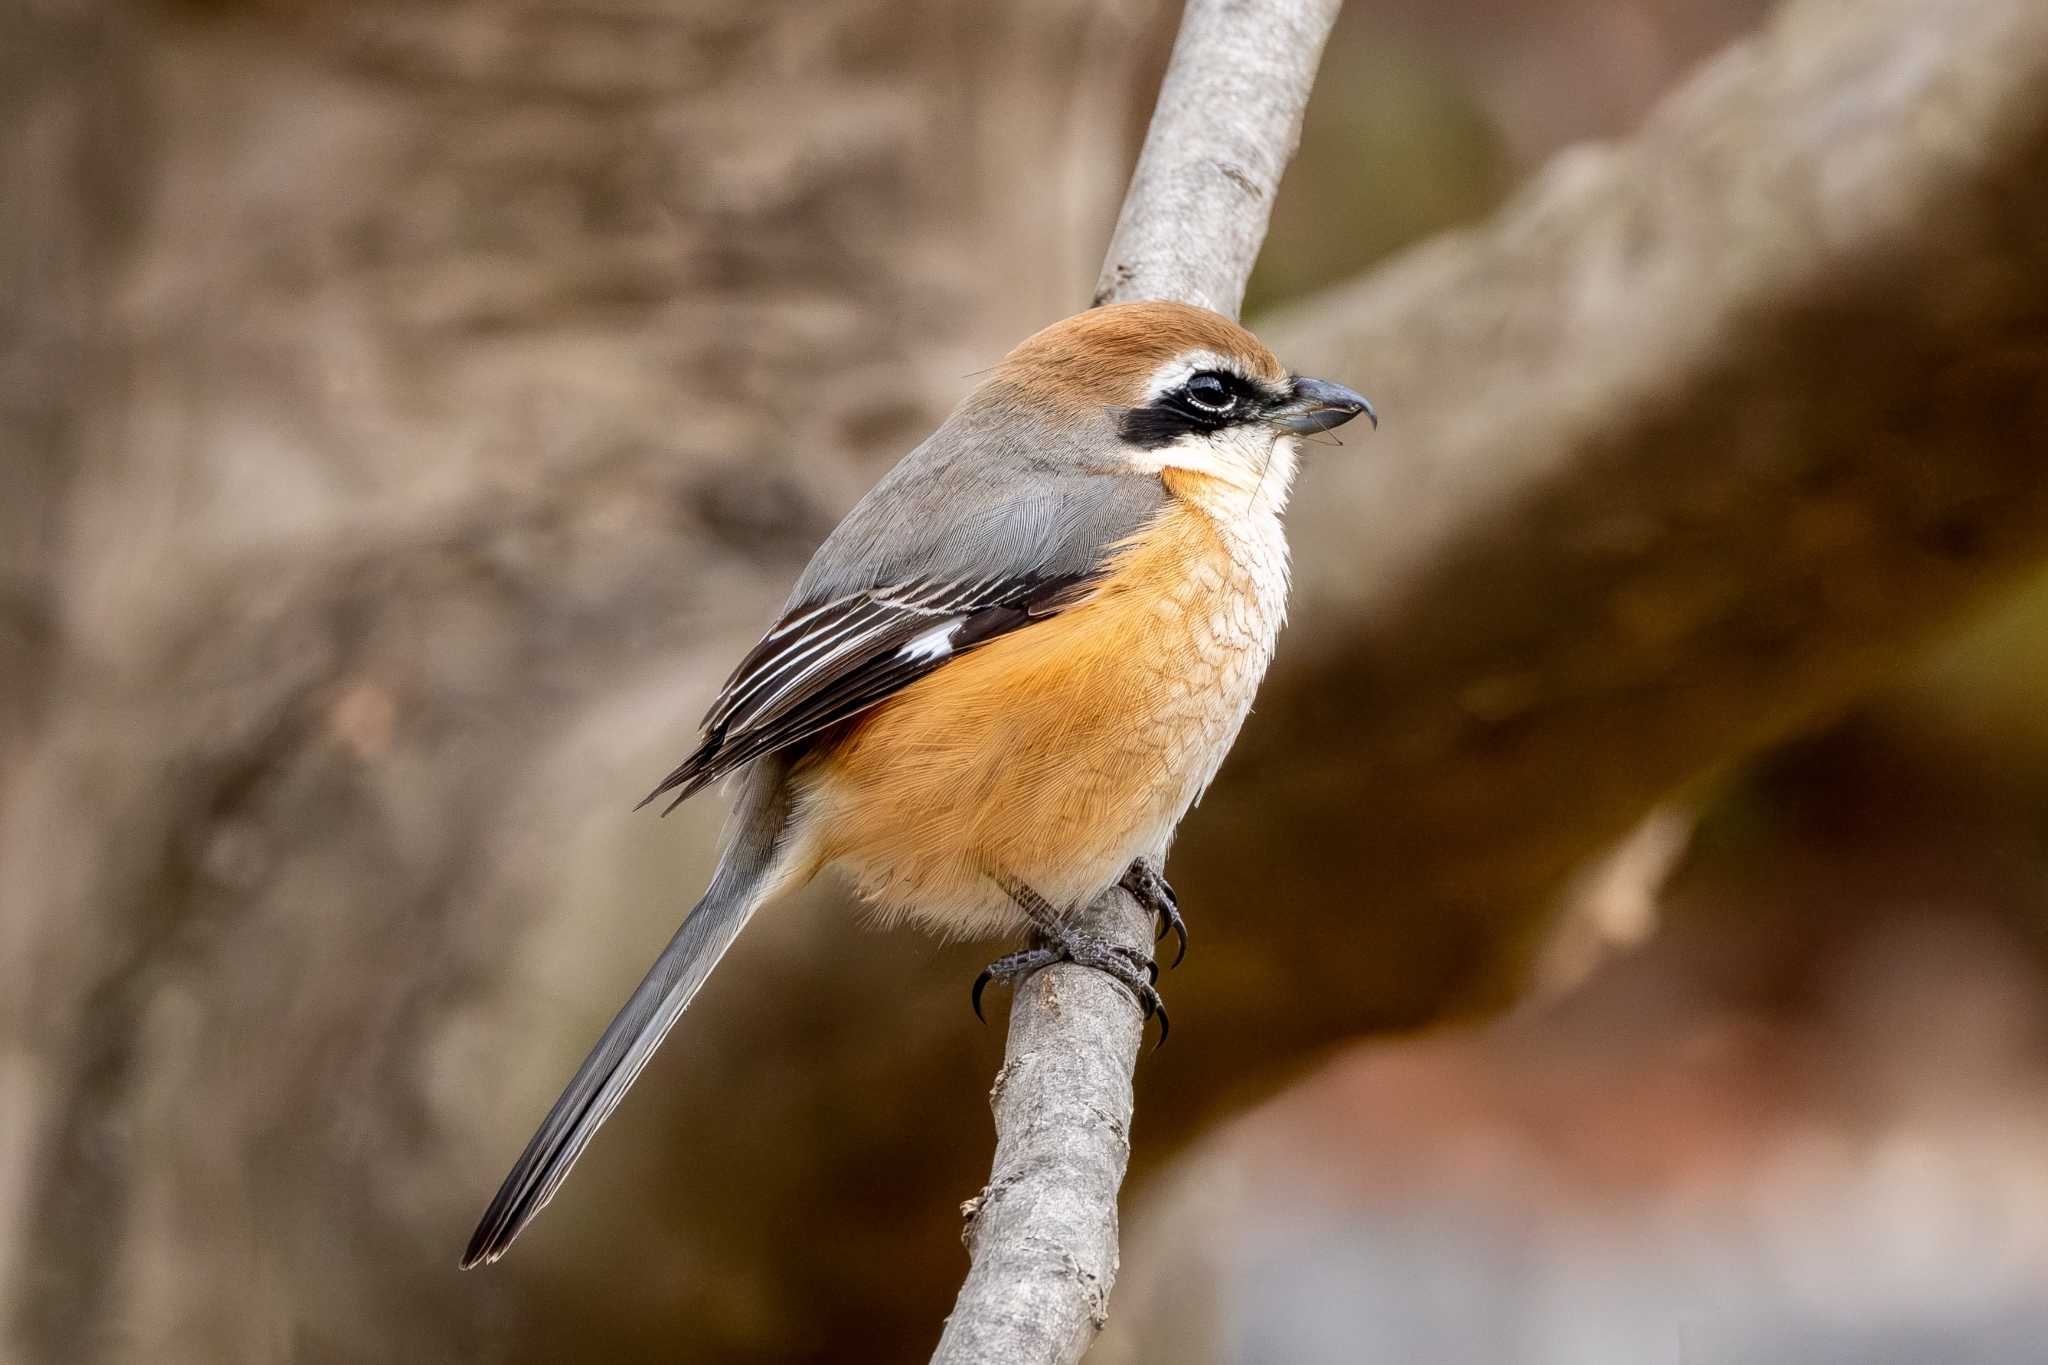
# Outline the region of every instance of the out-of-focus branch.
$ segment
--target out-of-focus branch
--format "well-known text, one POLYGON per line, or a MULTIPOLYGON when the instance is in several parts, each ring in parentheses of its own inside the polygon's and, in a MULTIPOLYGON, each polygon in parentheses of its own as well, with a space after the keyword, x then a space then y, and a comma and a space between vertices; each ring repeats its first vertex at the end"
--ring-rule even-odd
POLYGON ((1220 0, 1190 0, 1094 296, 1096 304, 1139 299, 1168 299, 1194 303, 1235 318, 1264 238, 1281 176, 1297 149, 1304 110, 1340 0, 1299 0, 1259 5, 1220 0))
MULTIPOLYGON (((1012 1005, 1006 1059, 991 1093, 998 1138, 990 1182, 966 1208, 972 1265, 933 1359, 946 1365, 1077 1361, 1103 1326, 1118 1265, 1117 1200, 1127 1163, 1133 1106, 1131 1080, 1143 1023, 1128 992, 1093 970, 1067 965, 1043 970, 1022 984, 1012 1005)), ((1303 112, 1337 6, 1336 0, 1299 0, 1256 6, 1225 0, 1189 0, 1145 143, 1094 295, 1097 304, 1152 298, 1176 299, 1235 316, 1267 227, 1274 192, 1297 146, 1303 112)), ((1149 949, 1151 920, 1125 892, 1111 889, 1080 916, 1081 930, 1143 952, 1149 949)))
MULTIPOLYGON (((1935 630, 2048 555, 2048 10, 2032 0, 1882 1, 1850 6, 1801 3, 1703 69, 1626 142, 1568 153, 1484 228, 1444 237, 1259 329, 1289 363, 1354 383, 1377 399, 1386 425, 1365 449, 1316 451, 1289 516, 1297 566, 1293 619, 1316 627, 1285 640, 1250 727, 1186 842, 1176 873, 1209 901, 1329 905, 1320 915, 1213 916, 1192 972, 1295 983, 1289 993, 1217 990, 1199 1022, 1233 1058, 1204 1045, 1204 1075, 1378 1025, 1410 1025, 1513 990, 1562 881, 1668 793, 1867 689, 1935 630), (1250 866, 1201 833, 1254 819, 1282 840, 1250 866), (1332 884, 1355 887, 1351 904, 1330 906, 1332 884)), ((1166 1056, 1155 1119, 1170 1123, 1177 1070, 1191 1062, 1166 1056)))

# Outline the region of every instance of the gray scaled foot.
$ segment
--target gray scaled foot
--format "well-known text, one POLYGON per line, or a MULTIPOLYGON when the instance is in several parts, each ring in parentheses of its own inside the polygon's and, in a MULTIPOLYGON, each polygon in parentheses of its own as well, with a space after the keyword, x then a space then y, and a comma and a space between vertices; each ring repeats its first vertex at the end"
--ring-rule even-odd
POLYGON ((1147 1020, 1156 1014, 1160 1023, 1159 1045, 1163 1045, 1170 1028, 1168 1016, 1155 984, 1158 968, 1152 960, 1124 946, 1075 930, 1064 916, 1032 888, 1004 874, 991 874, 993 880, 1024 911, 1040 941, 990 962, 973 984, 971 999, 977 1018, 984 1018, 980 1001, 988 984, 1014 984, 1039 969, 1064 961, 1102 971, 1131 991, 1147 1020))
POLYGON ((1169 967, 1177 967, 1184 958, 1188 944, 1188 929, 1178 907, 1177 896, 1157 864, 1148 857, 1141 857, 1133 861, 1117 884, 1155 916, 1158 927, 1155 942, 1163 940, 1169 932, 1177 936, 1177 955, 1169 967))

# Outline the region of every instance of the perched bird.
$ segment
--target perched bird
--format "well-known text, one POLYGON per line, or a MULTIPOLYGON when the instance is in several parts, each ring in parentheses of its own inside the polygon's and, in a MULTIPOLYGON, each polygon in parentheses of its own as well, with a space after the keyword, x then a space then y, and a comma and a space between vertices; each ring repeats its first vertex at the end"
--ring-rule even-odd
POLYGON ((1289 559, 1281 522, 1302 438, 1374 412, 1365 398, 1337 384, 1292 376, 1253 335, 1221 316, 1181 304, 1101 306, 1046 328, 1014 349, 930 436, 858 503, 815 553, 776 624, 738 665, 705 719, 700 744, 641 804, 674 791, 677 803, 728 773, 741 778, 712 883, 560 1096, 492 1201, 462 1258, 464 1267, 498 1259, 551 1195, 756 909, 834 865, 885 918, 906 918, 957 937, 1036 930, 1037 945, 993 962, 981 980, 1013 980, 1049 961, 1071 959, 1116 975, 1154 1012, 1151 961, 1073 930, 1073 913, 1119 882, 1186 938, 1173 898, 1154 860, 1213 776, 1245 719, 1285 615, 1289 559))

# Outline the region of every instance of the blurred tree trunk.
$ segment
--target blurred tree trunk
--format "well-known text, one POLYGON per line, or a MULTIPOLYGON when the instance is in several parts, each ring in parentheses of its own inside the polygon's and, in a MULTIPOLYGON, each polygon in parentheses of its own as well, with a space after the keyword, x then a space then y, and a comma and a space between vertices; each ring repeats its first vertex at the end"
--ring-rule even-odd
MULTIPOLYGON (((1391 1365, 1413 1361, 1635 1365, 1648 1361, 2013 1365, 2033 1357, 2048 1321, 2048 1224, 2030 1215, 2048 1186, 2048 855, 2044 716, 2018 717, 2032 751, 1958 730, 1923 684, 1776 751, 1708 802, 1688 853, 1629 890, 1654 903, 1663 927, 1639 950, 1610 956, 1572 990, 1527 1004, 1484 1026, 1336 1048, 1307 1076, 1191 1144, 1128 1211, 1116 1312, 1089 1365, 1391 1365)), ((2038 602, 2024 628, 2040 638, 2038 602)))
MULTIPOLYGON (((701 706, 831 519, 1012 339, 1085 301, 1168 26, 1155 4, 592 4, 33 8, 0 19, 9 73, 1 257, 14 264, 0 406, 24 494, 6 501, 0 747, 0 1086, 0 1268, 14 1288, 5 1354, 31 1361, 901 1357, 927 1345, 960 1264, 953 1202, 976 1188, 987 1139, 976 1103, 999 1047, 965 1017, 965 987, 985 951, 859 933, 828 891, 754 929, 546 1221, 491 1275, 453 1271, 469 1222, 561 1079, 698 889, 716 803, 660 824, 625 810, 685 745, 701 706)), ((2042 554, 2048 237, 2048 16, 2033 0, 1811 4, 1709 70, 1627 145, 1566 161, 1487 230, 1447 239, 1284 321, 1268 339, 1381 399, 1386 436, 1316 460, 1296 509, 1303 592, 1268 695, 1175 866, 1197 941, 1175 982, 1175 1045, 1142 1070, 1140 1165, 1288 1060, 1359 1027, 1412 1023, 1506 989, 1560 877, 1670 787, 1851 694, 1919 637, 2042 554)))
MULTIPOLYGON (((1160 42, 1153 3, 772 5, 726 2, 25 8, 0 21, 8 79, 5 368, 11 492, 4 504, 4 688, 5 1105, 13 1357, 48 1361, 610 1357, 656 1340, 711 1355, 804 1348, 822 1310, 860 1302, 878 1268, 776 1255, 809 1190, 781 1167, 812 1162, 817 1120, 866 1107, 778 1074, 700 1092, 727 1141, 651 1159, 652 1172, 725 1160, 723 1210, 694 1209, 680 1236, 632 1228, 637 1273, 594 1265, 601 1295, 541 1249, 495 1276, 456 1276, 461 1229, 624 971, 691 899, 712 810, 664 825, 624 819, 632 797, 684 742, 709 687, 844 504, 942 414, 960 379, 1038 321, 1084 303, 1160 42)), ((956 1266, 945 1194, 875 1232, 892 1261, 925 1243, 930 1294, 874 1305, 877 1339, 929 1330, 956 1266)), ((812 1031, 847 1009, 775 971, 790 998, 756 1039, 693 1072, 708 1081, 752 1055, 810 1056, 812 1031)), ((865 1002, 859 962, 903 956, 901 944, 829 968, 840 925, 820 937, 817 987, 865 1002)), ((632 1193, 579 1181, 613 1247, 632 1193)), ((961 1060, 980 1044, 946 974, 946 1029, 961 1060)), ((956 1186, 968 1183, 983 1143, 961 1141, 956 1186)))

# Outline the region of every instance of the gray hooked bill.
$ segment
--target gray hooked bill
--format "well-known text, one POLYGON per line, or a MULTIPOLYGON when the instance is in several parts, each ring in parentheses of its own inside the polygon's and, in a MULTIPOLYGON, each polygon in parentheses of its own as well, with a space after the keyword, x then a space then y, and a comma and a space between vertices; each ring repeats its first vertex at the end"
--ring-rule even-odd
POLYGON ((1292 433, 1309 434, 1327 431, 1344 424, 1361 414, 1365 415, 1376 429, 1378 422, 1376 411, 1368 399, 1345 386, 1315 378, 1297 378, 1292 385, 1290 397, 1268 411, 1268 420, 1292 433))

